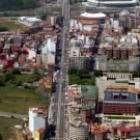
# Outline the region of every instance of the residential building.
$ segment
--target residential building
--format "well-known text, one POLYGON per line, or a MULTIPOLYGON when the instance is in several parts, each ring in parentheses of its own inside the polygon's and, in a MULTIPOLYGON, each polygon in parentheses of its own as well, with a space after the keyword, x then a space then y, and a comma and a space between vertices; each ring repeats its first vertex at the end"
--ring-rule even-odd
POLYGON ((117 71, 134 71, 138 69, 139 65, 139 58, 138 54, 139 54, 138 46, 138 42, 137 38, 135 34, 129 34, 124 36, 124 35, 113 33, 109 34, 103 33, 101 40, 101 43, 99 47, 98 54, 96 58, 96 62, 95 66, 97 70, 108 71, 116 70, 117 71))
POLYGON ((53 76, 48 74, 48 75, 46 75, 47 76, 39 80, 39 86, 40 86, 40 88, 42 87, 44 90, 45 93, 46 93, 46 96, 50 96, 52 90, 53 76), (42 87, 42 86, 44 86, 42 87), (43 87, 44 87, 44 88, 43 87))
POLYGON ((81 108, 83 113, 84 113, 86 118, 86 122, 90 123, 89 122, 91 117, 95 112, 96 108, 96 104, 98 96, 97 89, 95 86, 77 85, 72 85, 68 87, 68 90, 66 94, 69 103, 74 102, 72 101, 76 102, 82 106, 82 108, 81 108))
POLYGON ((69 103, 68 111, 69 117, 68 115, 69 123, 69 139, 72 140, 78 140, 76 139, 84 140, 88 140, 89 138, 88 130, 88 126, 86 122, 85 115, 81 110, 82 106, 81 105, 76 103, 77 102, 73 102, 69 103))
POLYGON ((42 61, 46 68, 48 68, 52 66, 53 68, 55 64, 55 56, 56 50, 55 41, 53 37, 54 36, 46 36, 46 38, 42 45, 42 61))
POLYGON ((118 138, 128 139, 139 138, 140 136, 140 126, 130 126, 132 127, 126 126, 122 124, 123 125, 119 125, 117 126, 112 128, 113 135, 118 138))
POLYGON ((38 135, 40 135, 39 131, 40 132, 41 129, 41 133, 45 133, 44 132, 46 128, 46 114, 47 116, 46 112, 46 108, 44 107, 30 107, 29 110, 29 130, 32 134, 32 138, 36 140, 40 140, 38 135))
POLYGON ((124 27, 128 27, 134 29, 136 29, 140 24, 140 17, 139 19, 140 12, 138 8, 137 10, 134 11, 136 12, 131 13, 126 10, 122 11, 119 15, 119 20, 118 18, 119 22, 119 26, 124 27))
POLYGON ((107 140, 107 136, 108 130, 109 129, 107 125, 105 124, 100 124, 91 122, 89 126, 90 138, 90 140, 107 140))
MULTIPOLYGON (((93 69, 93 64, 92 51, 90 47, 90 44, 85 45, 87 44, 86 43, 84 44, 85 43, 81 40, 80 39, 78 40, 74 38, 72 39, 71 40, 71 47, 69 53, 69 67, 72 68, 82 69, 86 69, 88 70, 93 69)), ((89 37, 88 38, 89 40, 89 37)))

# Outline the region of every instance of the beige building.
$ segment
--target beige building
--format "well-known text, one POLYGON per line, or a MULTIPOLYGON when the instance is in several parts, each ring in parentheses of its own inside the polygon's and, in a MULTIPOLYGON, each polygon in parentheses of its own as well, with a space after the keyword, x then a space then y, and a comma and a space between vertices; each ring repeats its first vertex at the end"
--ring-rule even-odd
POLYGON ((134 71, 138 69, 139 63, 139 59, 138 54, 139 56, 138 45, 137 46, 138 41, 136 35, 134 34, 123 35, 115 33, 110 34, 104 33, 103 34, 101 39, 102 41, 99 47, 98 54, 96 58, 96 66, 95 66, 97 70, 109 71, 113 70, 120 71, 134 71))

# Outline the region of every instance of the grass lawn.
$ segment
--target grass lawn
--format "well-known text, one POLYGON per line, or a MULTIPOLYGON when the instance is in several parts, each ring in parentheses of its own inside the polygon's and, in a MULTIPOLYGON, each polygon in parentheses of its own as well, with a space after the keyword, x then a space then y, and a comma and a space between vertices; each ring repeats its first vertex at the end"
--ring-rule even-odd
POLYGON ((17 30, 23 28, 23 25, 20 24, 14 21, 10 20, 3 20, 0 22, 0 26, 8 28, 8 30, 12 31, 13 30, 17 30))
POLYGON ((11 84, 7 84, 3 87, 0 87, 0 111, 12 112, 15 113, 28 114, 28 110, 30 106, 41 106, 43 105, 47 107, 49 104, 49 98, 46 98, 44 97, 40 94, 35 92, 35 91, 27 89, 21 89, 11 84))
POLYGON ((0 134, 2 135, 3 139, 1 140, 9 140, 7 139, 12 138, 14 140, 18 140, 16 133, 16 129, 15 131, 14 126, 21 123, 21 120, 19 120, 12 118, 0 117, 0 134))

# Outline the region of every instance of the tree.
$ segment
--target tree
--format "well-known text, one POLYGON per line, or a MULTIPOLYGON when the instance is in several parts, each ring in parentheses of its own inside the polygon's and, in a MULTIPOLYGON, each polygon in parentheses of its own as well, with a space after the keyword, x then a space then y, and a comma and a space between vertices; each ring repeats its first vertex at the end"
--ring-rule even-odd
POLYGON ((33 71, 33 75, 40 75, 39 69, 38 68, 34 68, 33 71))
POLYGON ((46 20, 48 16, 47 13, 42 13, 40 18, 43 20, 46 20))
POLYGON ((12 73, 15 75, 20 75, 21 73, 21 71, 17 68, 13 68, 12 73))
POLYGON ((103 76, 103 72, 99 70, 95 70, 94 73, 95 77, 103 76))
POLYGON ((78 70, 74 68, 70 68, 72 69, 69 69, 69 74, 71 75, 72 74, 76 74, 78 70))
POLYGON ((7 27, 0 26, 0 32, 4 32, 9 30, 8 29, 7 27))
POLYGON ((0 76, 0 86, 4 86, 5 82, 4 76, 0 76))
POLYGON ((38 1, 36 0, 0 0, 0 9, 1 11, 10 10, 15 10, 26 9, 33 8, 37 6, 38 6, 38 1))
POLYGON ((10 80, 13 80, 14 78, 14 77, 11 71, 7 71, 4 76, 4 78, 6 82, 10 80))
POLYGON ((3 137, 1 133, 0 134, 0 140, 3 140, 3 137))

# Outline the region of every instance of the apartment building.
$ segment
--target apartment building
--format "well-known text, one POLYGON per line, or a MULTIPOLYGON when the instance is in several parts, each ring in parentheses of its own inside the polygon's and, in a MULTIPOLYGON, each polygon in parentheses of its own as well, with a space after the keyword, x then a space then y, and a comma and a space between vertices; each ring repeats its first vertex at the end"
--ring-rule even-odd
POLYGON ((42 54, 41 52, 42 56, 42 61, 46 68, 53 67, 54 67, 55 63, 55 58, 56 48, 55 41, 55 37, 51 36, 46 36, 46 38, 42 45, 42 54))
POLYGON ((29 130, 31 133, 33 139, 38 140, 42 139, 43 137, 44 131, 45 133, 46 125, 46 111, 45 107, 30 107, 29 110, 29 130))
POLYGON ((86 122, 85 114, 83 113, 81 109, 82 109, 82 106, 81 105, 76 103, 77 102, 73 102, 69 103, 68 111, 69 117, 68 115, 69 123, 69 139, 72 140, 78 140, 76 139, 84 140, 88 140, 89 138, 88 128, 88 124, 86 122))
MULTIPOLYGON (((86 69, 88 70, 93 69, 93 62, 92 53, 92 49, 91 49, 89 44, 87 44, 87 42, 90 43, 88 42, 89 38, 89 37, 84 38, 87 40, 87 41, 83 42, 85 41, 80 39, 78 40, 75 38, 71 39, 71 47, 69 53, 69 67, 72 68, 82 69, 86 69)), ((77 37, 79 37, 78 35, 77 37)))
POLYGON ((125 35, 112 33, 110 34, 103 33, 101 40, 102 40, 101 43, 99 47, 98 54, 96 60, 96 66, 95 66, 97 70, 109 71, 113 70, 122 71, 134 71, 138 69, 139 65, 139 59, 138 54, 139 56, 138 43, 137 45, 138 41, 137 38, 135 34, 129 34, 125 35))
POLYGON ((90 121, 91 116, 95 113, 97 99, 98 97, 97 88, 94 86, 78 85, 71 85, 70 87, 69 85, 67 92, 66 97, 67 95, 68 101, 69 103, 73 102, 77 102, 76 103, 81 105, 81 109, 82 111, 85 115, 86 122, 89 123, 90 121))
POLYGON ((140 22, 140 17, 139 19, 140 12, 138 8, 135 12, 131 13, 130 12, 126 10, 122 11, 119 15, 119 25, 123 27, 127 27, 126 26, 131 28, 134 29, 135 29, 139 26, 140 22))

